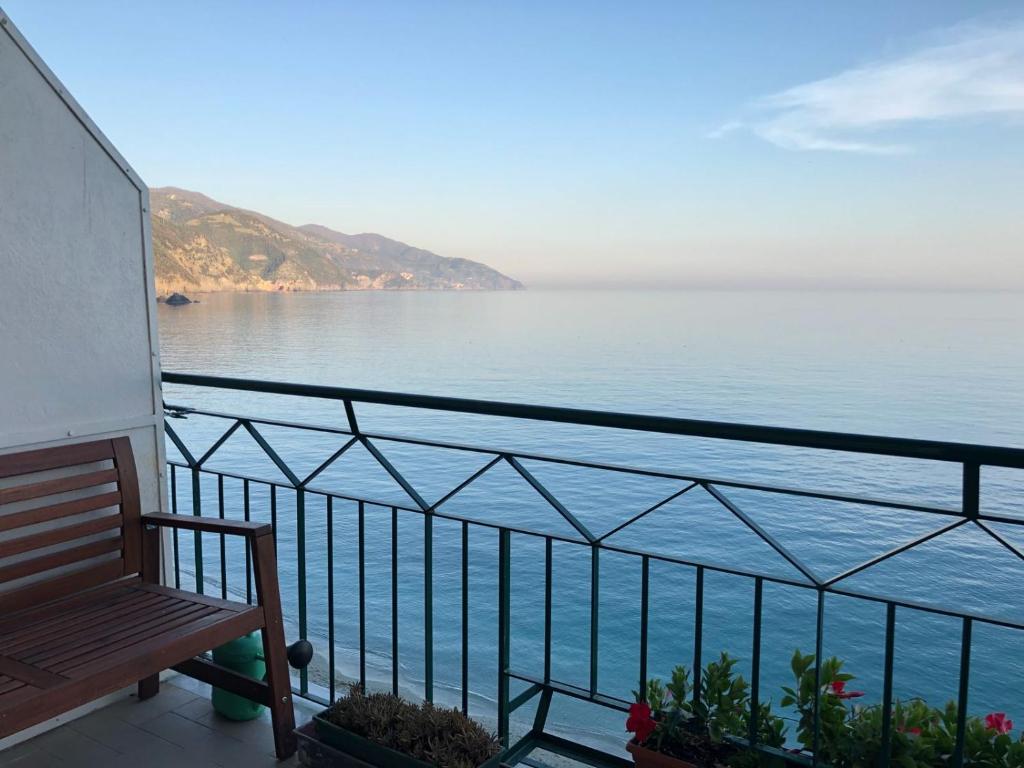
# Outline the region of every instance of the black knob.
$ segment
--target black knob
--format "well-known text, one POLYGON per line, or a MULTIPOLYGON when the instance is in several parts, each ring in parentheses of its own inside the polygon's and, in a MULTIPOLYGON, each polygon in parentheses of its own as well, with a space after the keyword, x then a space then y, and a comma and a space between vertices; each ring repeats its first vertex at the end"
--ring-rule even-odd
POLYGON ((306 667, 311 661, 313 657, 314 651, 312 644, 306 640, 300 640, 288 646, 287 651, 287 658, 291 667, 300 670, 306 667))

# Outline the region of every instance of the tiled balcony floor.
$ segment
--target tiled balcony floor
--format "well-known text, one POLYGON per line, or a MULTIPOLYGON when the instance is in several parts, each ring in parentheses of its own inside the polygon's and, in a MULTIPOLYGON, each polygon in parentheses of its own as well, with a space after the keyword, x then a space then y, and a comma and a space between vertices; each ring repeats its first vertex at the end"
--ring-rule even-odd
MULTIPOLYGON (((4 768, 204 768, 255 768, 276 766, 291 768, 297 765, 296 757, 282 762, 275 758, 269 715, 244 723, 233 722, 219 716, 211 707, 209 686, 180 676, 162 682, 160 694, 141 703, 132 692, 111 705, 1 752, 0 765, 4 768)), ((296 724, 306 723, 318 709, 316 704, 295 698, 296 724)))

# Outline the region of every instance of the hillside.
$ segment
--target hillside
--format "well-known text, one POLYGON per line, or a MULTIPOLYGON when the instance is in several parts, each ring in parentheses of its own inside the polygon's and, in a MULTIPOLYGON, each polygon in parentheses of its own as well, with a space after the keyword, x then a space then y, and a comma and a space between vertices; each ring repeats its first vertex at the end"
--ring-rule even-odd
POLYGON ((448 258, 375 234, 348 235, 316 224, 294 227, 261 214, 228 206, 195 192, 170 187, 150 189, 157 295, 194 291, 275 291, 358 290, 362 289, 521 290, 522 284, 483 264, 465 259, 448 258))

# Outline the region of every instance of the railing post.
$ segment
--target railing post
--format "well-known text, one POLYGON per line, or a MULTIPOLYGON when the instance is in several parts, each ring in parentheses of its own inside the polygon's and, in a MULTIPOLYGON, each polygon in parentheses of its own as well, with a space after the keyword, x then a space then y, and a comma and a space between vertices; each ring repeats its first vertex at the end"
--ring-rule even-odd
POLYGON ((696 570, 695 585, 694 641, 693 680, 693 701, 696 705, 700 702, 701 692, 703 629, 704 575, 704 566, 697 566, 696 570))
POLYGON ((461 701, 463 714, 468 715, 469 703, 469 527, 468 522, 463 521, 461 525, 461 536, 462 540, 461 553, 461 598, 462 606, 461 627, 462 631, 461 644, 461 701))
POLYGON ((361 688, 365 691, 366 687, 366 619, 365 606, 366 602, 365 595, 365 507, 363 501, 359 501, 357 513, 358 517, 358 589, 359 611, 359 680, 361 688))
POLYGON ((980 509, 980 465, 975 462, 964 462, 963 467, 962 496, 962 509, 965 516, 971 519, 977 519, 980 509))
POLYGON ((270 487, 270 511, 272 531, 272 536, 274 548, 275 558, 278 557, 277 548, 278 531, 277 520, 277 485, 271 482, 270 487))
POLYGON ((881 754, 879 764, 880 768, 886 768, 890 765, 893 694, 893 673, 896 606, 891 602, 887 603, 886 618, 885 649, 883 681, 881 754))
MULTIPOLYGON (((221 587, 221 598, 226 600, 228 595, 227 584, 226 541, 225 535, 222 532, 219 536, 220 571, 221 587)), ((224 475, 218 473, 217 478, 218 504, 218 515, 219 519, 225 519, 224 475)))
POLYGON ((426 702, 433 702, 433 607, 433 517, 430 511, 424 513, 424 682, 424 693, 426 702))
POLYGON ((751 682, 749 734, 749 740, 752 747, 757 745, 759 728, 759 697, 762 615, 763 587, 763 578, 757 577, 755 583, 753 619, 751 682))
POLYGON ((818 765, 820 761, 820 705, 822 681, 821 674, 823 643, 825 592, 820 586, 817 591, 815 649, 815 668, 814 672, 815 684, 813 707, 812 765, 818 765))
POLYGON ((598 544, 591 544, 591 599, 590 644, 590 674, 589 687, 591 696, 596 696, 598 689, 599 659, 599 616, 600 598, 599 577, 600 565, 598 544))
MULTIPOLYGON (((246 545, 245 550, 246 586, 246 601, 248 605, 253 605, 253 576, 252 551, 250 546, 246 545)), ((246 522, 249 522, 251 518, 250 493, 250 481, 246 478, 243 482, 243 517, 246 522)))
POLYGON ((509 747, 509 691, 510 637, 510 531, 501 527, 499 534, 498 624, 498 735, 504 747, 509 747))
POLYGON ((552 606, 553 554, 553 541, 550 536, 545 539, 545 586, 544 609, 544 684, 549 684, 551 680, 552 654, 552 606))
POLYGON ((639 672, 639 685, 638 692, 641 698, 646 701, 648 653, 649 588, 649 556, 643 555, 641 563, 641 592, 640 625, 639 672))
MULTIPOLYGON (((305 494, 303 490, 296 489, 296 522, 297 580, 298 622, 299 637, 303 640, 307 639, 308 630, 307 621, 307 599, 305 521, 305 494)), ((308 672, 304 666, 300 671, 300 692, 303 696, 308 693, 308 672)))
POLYGON ((398 556, 399 552, 398 539, 398 507, 392 507, 391 532, 391 588, 392 628, 392 692, 395 696, 399 696, 399 599, 398 576, 398 556))
POLYGON ((328 633, 329 694, 332 703, 336 698, 335 645, 334 596, 334 560, 333 537, 333 497, 327 495, 326 502, 326 519, 327 579, 327 588, 328 602, 327 609, 328 633))
POLYGON ((966 616, 962 621, 962 629, 959 689, 958 693, 956 738, 952 764, 954 768, 959 768, 963 765, 969 688, 971 651, 972 619, 966 616))
MULTIPOLYGON (((180 564, 178 530, 174 529, 172 535, 172 545, 174 576, 174 584, 176 589, 181 589, 180 572, 180 564)), ((178 514, 178 499, 177 490, 176 467, 171 465, 170 476, 171 514, 178 514)))
MULTIPOLYGON (((198 530, 194 532, 194 551, 196 590, 199 595, 204 594, 204 573, 203 550, 202 534, 198 530)), ((194 465, 191 469, 192 509, 194 516, 201 516, 202 512, 200 473, 199 467, 194 465)))

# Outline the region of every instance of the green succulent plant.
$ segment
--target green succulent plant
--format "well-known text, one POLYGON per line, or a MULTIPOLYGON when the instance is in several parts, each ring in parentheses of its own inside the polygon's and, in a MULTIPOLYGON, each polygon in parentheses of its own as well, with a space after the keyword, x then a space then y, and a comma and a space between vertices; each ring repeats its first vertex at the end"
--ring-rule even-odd
POLYGON ((458 710, 435 706, 428 703, 414 704, 388 693, 366 693, 357 685, 353 685, 345 696, 332 704, 324 717, 333 724, 376 743, 440 768, 476 768, 496 755, 502 748, 496 736, 458 710))

